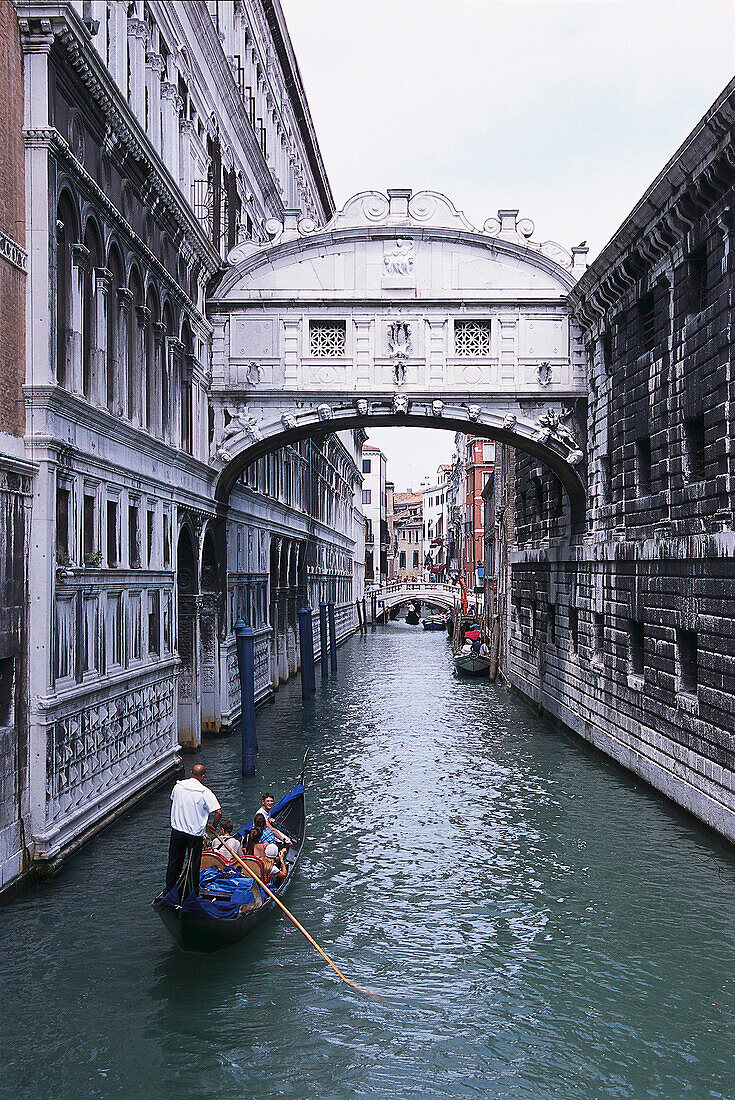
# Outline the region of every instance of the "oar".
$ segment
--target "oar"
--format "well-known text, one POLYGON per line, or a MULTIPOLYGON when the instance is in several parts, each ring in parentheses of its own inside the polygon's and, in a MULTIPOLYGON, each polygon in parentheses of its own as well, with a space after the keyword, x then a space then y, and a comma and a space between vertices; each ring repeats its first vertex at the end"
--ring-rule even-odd
POLYGON ((305 937, 316 949, 328 964, 344 982, 358 991, 371 996, 375 996, 370 991, 357 983, 347 978, 319 945, 281 901, 273 891, 263 882, 259 878, 250 867, 243 862, 237 854, 228 849, 232 856, 246 872, 248 877, 253 878, 269 897, 273 899, 280 908, 305 937))

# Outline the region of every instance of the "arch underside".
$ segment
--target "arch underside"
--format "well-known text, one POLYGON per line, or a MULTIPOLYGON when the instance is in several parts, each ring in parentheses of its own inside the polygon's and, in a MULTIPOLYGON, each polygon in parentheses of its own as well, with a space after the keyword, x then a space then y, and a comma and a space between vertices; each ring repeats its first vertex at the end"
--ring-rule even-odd
MULTIPOLYGON (((476 419, 471 419, 466 408, 446 407, 439 416, 423 409, 412 411, 410 399, 406 413, 372 407, 369 412, 361 413, 354 408, 334 409, 328 419, 321 419, 318 409, 300 412, 297 417, 291 416, 287 427, 280 418, 270 422, 264 418, 255 430, 245 428, 240 436, 221 446, 218 453, 223 465, 218 477, 215 496, 219 502, 226 503, 233 485, 248 465, 264 455, 305 438, 320 438, 337 431, 375 427, 419 427, 468 433, 513 447, 536 458, 556 475, 566 491, 570 505, 573 533, 583 524, 585 509, 585 488, 577 467, 568 460, 573 448, 556 437, 535 419, 533 411, 517 402, 514 427, 507 427, 509 403, 506 399, 496 413, 489 404, 476 419)), ((538 402, 529 402, 536 410, 538 402)))
POLYGON ((402 606, 409 606, 412 602, 431 607, 439 608, 446 611, 452 611, 459 597, 454 598, 447 594, 439 594, 432 592, 428 585, 425 589, 420 589, 410 593, 404 593, 394 596, 389 595, 383 596, 378 593, 378 600, 382 602, 383 609, 389 611, 402 606))

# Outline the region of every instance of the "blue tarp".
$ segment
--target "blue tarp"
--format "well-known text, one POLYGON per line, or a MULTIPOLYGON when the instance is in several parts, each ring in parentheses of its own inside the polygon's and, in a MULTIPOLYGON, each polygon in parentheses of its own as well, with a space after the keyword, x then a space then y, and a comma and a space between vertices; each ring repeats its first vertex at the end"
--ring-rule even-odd
MULTIPOLYGON (((305 786, 298 782, 273 808, 271 812, 271 818, 275 815, 292 801, 303 795, 305 791, 305 786)), ((240 839, 244 838, 252 826, 252 819, 248 824, 242 827, 236 834, 240 839)))

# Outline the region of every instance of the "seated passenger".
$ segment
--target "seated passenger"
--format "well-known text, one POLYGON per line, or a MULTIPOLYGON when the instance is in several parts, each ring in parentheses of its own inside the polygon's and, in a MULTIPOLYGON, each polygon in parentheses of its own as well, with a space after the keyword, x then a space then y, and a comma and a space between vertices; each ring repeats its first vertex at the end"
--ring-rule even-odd
POLYGON ((213 850, 225 860, 232 861, 232 853, 242 860, 243 856, 242 847, 236 837, 232 836, 233 827, 233 823, 231 819, 222 818, 220 825, 220 833, 215 835, 212 839, 211 845, 213 850))
POLYGON ((276 843, 271 843, 266 846, 263 861, 265 871, 268 876, 265 884, 275 887, 279 886, 285 879, 288 873, 288 869, 276 843))
POLYGON ((490 656, 490 649, 487 642, 483 641, 480 647, 479 652, 481 656, 488 657, 490 656))
POLYGON ((262 829, 256 825, 249 831, 246 838, 245 851, 246 856, 254 856, 262 861, 265 854, 266 844, 262 842, 262 829))
POLYGON ((265 820, 266 830, 270 832, 275 841, 279 841, 288 845, 292 842, 289 837, 278 829, 271 821, 271 814, 274 804, 274 796, 269 792, 264 792, 261 806, 256 815, 262 814, 265 820))

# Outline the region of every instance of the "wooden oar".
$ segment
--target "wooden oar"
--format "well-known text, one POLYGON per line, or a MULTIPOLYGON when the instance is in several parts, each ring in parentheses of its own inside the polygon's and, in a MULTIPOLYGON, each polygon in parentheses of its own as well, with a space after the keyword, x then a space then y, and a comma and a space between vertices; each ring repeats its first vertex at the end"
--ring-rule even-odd
POLYGON ((346 977, 320 946, 274 893, 254 872, 237 854, 228 848, 227 850, 246 872, 248 877, 253 878, 258 884, 276 903, 297 928, 316 949, 328 964, 344 982, 358 991, 369 996, 375 996, 370 991, 346 977))

